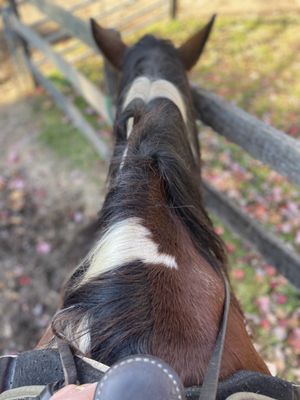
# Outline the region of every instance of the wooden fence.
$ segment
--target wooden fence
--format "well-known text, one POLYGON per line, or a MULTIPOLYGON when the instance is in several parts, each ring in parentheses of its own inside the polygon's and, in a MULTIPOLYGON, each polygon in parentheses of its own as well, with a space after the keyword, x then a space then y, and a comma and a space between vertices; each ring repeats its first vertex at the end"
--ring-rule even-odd
MULTIPOLYGON (((300 185, 300 142, 269 126, 238 108, 226 102, 214 94, 197 87, 192 87, 194 102, 199 119, 219 134, 238 145, 245 151, 255 158, 289 179, 293 183, 300 185)), ((258 250, 267 261, 273 265, 300 290, 300 255, 282 241, 251 218, 223 194, 219 192, 204 180, 204 192, 208 207, 228 226, 241 238, 258 250)), ((7 8, 3 13, 8 39, 14 49, 17 43, 40 50, 55 64, 58 69, 74 88, 107 123, 111 124, 113 111, 112 100, 115 88, 115 78, 113 70, 105 63, 105 76, 108 89, 108 95, 102 92, 59 54, 53 50, 50 44, 39 36, 35 31, 22 23, 16 14, 11 8, 7 8)), ((101 158, 108 161, 110 153, 108 146, 95 132, 78 109, 48 80, 31 60, 27 50, 24 54, 26 62, 36 81, 46 89, 60 108, 67 114, 74 126, 78 128, 93 145, 101 158)), ((62 26, 69 35, 77 38, 87 45, 92 50, 98 52, 91 35, 88 23, 80 19, 49 0, 27 0, 54 21, 62 26)))

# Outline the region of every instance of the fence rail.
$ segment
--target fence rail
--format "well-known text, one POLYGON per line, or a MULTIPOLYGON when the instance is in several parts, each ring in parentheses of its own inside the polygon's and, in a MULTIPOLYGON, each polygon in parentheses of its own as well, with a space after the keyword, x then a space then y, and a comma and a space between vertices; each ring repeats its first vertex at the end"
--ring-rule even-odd
POLYGON ((108 162, 111 153, 106 143, 101 139, 97 135, 95 131, 82 115, 78 108, 55 87, 38 69, 32 62, 30 59, 27 59, 28 64, 35 78, 39 84, 45 88, 52 97, 55 102, 66 114, 70 119, 74 126, 81 131, 81 132, 86 138, 94 147, 99 156, 103 159, 108 162))
POLYGON ((35 6, 42 12, 58 24, 63 27, 66 32, 75 37, 79 39, 98 53, 98 49, 90 33, 89 27, 87 23, 79 18, 71 14, 63 8, 48 0, 28 0, 28 2, 35 6))
MULTIPOLYGON (((232 142, 236 144, 251 155, 286 177, 294 183, 300 184, 300 143, 272 127, 267 125, 240 109, 226 102, 214 94, 199 88, 192 87, 194 103, 199 119, 232 142)), ((266 260, 274 265, 293 284, 300 289, 300 256, 282 241, 269 232, 257 222, 252 219, 226 197, 211 186, 208 182, 204 182, 204 193, 208 206, 223 222, 241 238, 247 241, 259 251, 266 260)), ((57 67, 70 82, 77 91, 91 104, 94 109, 110 123, 112 119, 107 107, 108 98, 59 54, 53 51, 49 44, 21 22, 14 14, 9 17, 9 27, 26 40, 27 44, 42 51, 57 67)), ((109 149, 106 143, 96 136, 95 132, 88 124, 77 108, 58 91, 49 80, 47 80, 34 64, 28 59, 28 64, 38 82, 45 87, 57 103, 69 116, 74 125, 79 128, 95 147, 100 155, 107 160, 109 153, 109 149)), ((89 48, 98 53, 96 46, 91 35, 89 25, 85 22, 49 0, 27 0, 64 28, 66 32, 84 42, 89 48)), ((110 96, 114 96, 116 86, 113 71, 105 64, 106 80, 110 96)))
POLYGON ((60 55, 52 50, 50 45, 31 29, 24 25, 13 15, 10 16, 10 21, 12 28, 28 42, 32 46, 44 53, 48 59, 52 61, 67 80, 71 83, 78 93, 84 97, 87 101, 107 122, 111 122, 111 117, 108 105, 109 100, 98 88, 83 75, 78 71, 60 55))
POLYGON ((226 196, 215 189, 208 182, 204 181, 204 194, 208 208, 217 216, 237 235, 257 250, 265 258, 267 262, 271 264, 294 285, 300 289, 300 269, 299 255, 293 249, 289 247, 281 240, 271 233, 266 231, 261 225, 246 214, 226 196))
POLYGON ((293 182, 300 185, 300 145, 299 141, 268 125, 247 113, 243 110, 226 102, 216 95, 205 90, 199 88, 193 90, 194 103, 200 120, 211 127, 217 132, 225 137, 245 150, 252 156, 270 167, 286 177, 293 182))

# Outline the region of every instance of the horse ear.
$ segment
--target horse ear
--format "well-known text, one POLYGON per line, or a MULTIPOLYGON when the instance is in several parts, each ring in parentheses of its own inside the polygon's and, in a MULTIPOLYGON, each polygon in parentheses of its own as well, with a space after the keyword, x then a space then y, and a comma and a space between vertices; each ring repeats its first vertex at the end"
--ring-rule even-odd
POLYGON ((215 13, 211 18, 209 22, 199 31, 192 36, 182 45, 178 49, 179 55, 184 65, 186 70, 190 70, 196 63, 201 55, 204 49, 206 43, 208 39, 214 23, 216 17, 215 13))
POLYGON ((122 61, 127 47, 122 40, 120 34, 116 31, 112 29, 106 29, 101 27, 94 19, 90 19, 92 36, 93 36, 94 40, 101 52, 114 67, 121 70, 122 61))

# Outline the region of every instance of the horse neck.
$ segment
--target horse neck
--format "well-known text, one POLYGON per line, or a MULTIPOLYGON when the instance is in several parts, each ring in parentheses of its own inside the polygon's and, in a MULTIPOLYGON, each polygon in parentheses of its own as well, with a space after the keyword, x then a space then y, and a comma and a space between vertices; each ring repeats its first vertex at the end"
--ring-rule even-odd
MULTIPOLYGON (((109 189, 99 220, 101 229, 98 240, 84 262, 69 283, 64 298, 63 310, 57 315, 54 325, 79 349, 104 363, 111 364, 123 357, 137 353, 154 354, 170 363, 177 371, 186 385, 201 384, 215 341, 223 306, 223 283, 218 270, 225 264, 222 244, 215 234, 203 206, 196 165, 187 141, 181 116, 170 103, 160 100, 145 107, 137 120, 129 137, 122 130, 126 124, 120 123, 121 131, 116 132, 117 144, 111 170, 109 189), (166 112, 163 118, 154 118, 158 110, 166 112)), ((242 316, 235 312, 234 317, 230 316, 229 333, 235 340, 226 345, 225 356, 226 365, 222 369, 222 378, 239 369, 246 369, 256 361, 251 358, 255 354, 243 325, 242 316), (232 362, 241 358, 232 346, 239 341, 249 349, 244 362, 232 362), (237 323, 241 326, 239 335, 235 335, 237 323)))
MULTIPOLYGON (((201 178, 199 166, 199 153, 195 154, 194 139, 198 142, 195 135, 196 125, 194 120, 190 116, 191 111, 189 103, 185 104, 186 120, 180 106, 168 98, 140 99, 135 99, 135 95, 128 95, 128 88, 127 95, 121 96, 114 131, 116 139, 116 145, 110 171, 110 190, 104 205, 102 215, 102 221, 109 220, 113 213, 117 219, 126 214, 133 216, 144 214, 150 215, 148 209, 157 208, 158 199, 149 194, 153 184, 156 188, 156 193, 160 187, 160 203, 164 204, 165 210, 182 221, 189 234, 197 244, 198 251, 215 266, 220 262, 224 264, 224 255, 222 243, 214 233, 210 220, 204 208, 201 191, 201 178)), ((145 87, 149 91, 153 91, 152 82, 144 81, 151 87, 145 87)), ((165 228, 160 224, 161 230, 165 228)))
POLYGON ((92 356, 109 364, 133 351, 157 354, 171 363, 171 353, 180 347, 175 362, 178 366, 186 351, 185 343, 199 345, 198 338, 205 337, 209 343, 204 352, 201 370, 207 365, 213 343, 208 336, 215 337, 222 307, 222 297, 212 297, 212 293, 222 291, 222 282, 217 271, 224 263, 223 248, 214 231, 203 206, 199 184, 198 157, 194 155, 186 122, 178 105, 166 98, 156 98, 149 101, 135 100, 119 110, 115 126, 116 144, 111 169, 108 192, 99 219, 100 230, 98 239, 83 263, 68 283, 64 297, 64 310, 56 317, 56 323, 82 352, 90 351, 92 356), (167 342, 171 342, 169 351, 164 355, 164 347, 167 342), (139 341, 141 330, 143 341, 142 346, 139 341), (202 287, 202 297, 196 296, 202 287), (211 331, 207 331, 207 326, 211 326, 211 331), (122 334, 126 340, 120 341, 122 334))

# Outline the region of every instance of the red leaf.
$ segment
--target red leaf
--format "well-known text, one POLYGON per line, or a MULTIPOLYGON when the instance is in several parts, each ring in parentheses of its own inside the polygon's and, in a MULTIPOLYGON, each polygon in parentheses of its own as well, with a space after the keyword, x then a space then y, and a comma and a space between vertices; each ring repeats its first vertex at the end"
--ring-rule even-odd
POLYGON ((23 275, 18 278, 18 282, 20 286, 26 286, 30 285, 32 281, 30 277, 23 275))
POLYGON ((271 277, 276 275, 276 269, 271 265, 267 265, 269 264, 265 265, 265 270, 267 275, 271 277))
POLYGON ((216 226, 215 229, 215 233, 218 235, 222 235, 224 232, 224 230, 222 226, 216 226))
POLYGON ((235 279, 239 280, 243 280, 245 277, 245 271, 242 269, 237 268, 232 271, 232 275, 235 279))
POLYGON ((292 124, 288 132, 291 136, 296 137, 298 133, 299 129, 297 125, 293 124, 292 124))
POLYGON ((270 322, 266 319, 262 319, 260 323, 260 325, 263 329, 268 330, 270 330, 271 326, 270 322))
POLYGON ((277 304, 280 304, 281 305, 286 303, 288 299, 286 295, 282 294, 278 294, 277 297, 277 304))
POLYGON ((229 242, 229 243, 226 244, 226 246, 228 253, 232 253, 234 252, 236 248, 234 244, 229 242))

